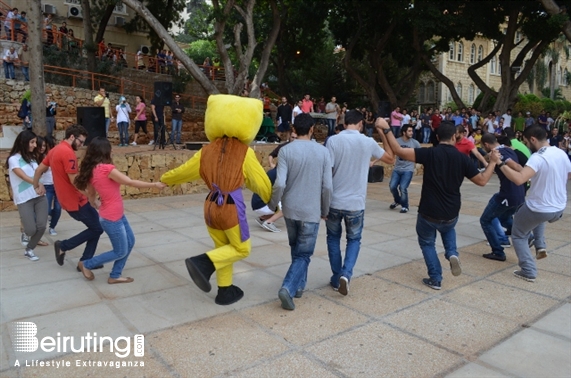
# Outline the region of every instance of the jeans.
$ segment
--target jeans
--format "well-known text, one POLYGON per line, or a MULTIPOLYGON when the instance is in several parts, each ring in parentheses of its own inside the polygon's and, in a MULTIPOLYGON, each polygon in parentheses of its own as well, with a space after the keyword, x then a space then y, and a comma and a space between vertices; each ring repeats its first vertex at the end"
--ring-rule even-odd
POLYGON ((105 118, 105 124, 106 136, 108 136, 108 134, 110 123, 110 118, 105 118))
POLYGON ((512 217, 518 206, 504 206, 498 198, 498 194, 495 194, 490 200, 480 218, 480 223, 483 231, 492 250, 492 253, 501 257, 505 257, 504 248, 500 245, 507 242, 510 243, 500 226, 504 226, 509 232, 512 227, 512 217), (501 237, 503 233, 503 238, 501 237))
POLYGON ((528 239, 532 230, 535 240, 534 244, 536 249, 546 248, 544 234, 546 222, 552 223, 560 219, 564 210, 552 213, 540 213, 530 210, 525 202, 516 212, 514 216, 512 231, 512 240, 515 251, 518 258, 518 262, 522 272, 527 276, 535 278, 537 275, 537 268, 535 259, 532 255, 528 242, 528 239))
POLYGON ((334 287, 338 287, 340 277, 343 276, 350 280, 352 276, 354 267, 358 257, 361 241, 361 237, 364 221, 364 210, 354 211, 338 210, 331 207, 326 221, 327 233, 327 245, 329 258, 331 269, 333 274, 330 281, 334 287), (344 219, 347 243, 346 242, 345 259, 343 260, 341 254, 340 242, 342 231, 341 223, 344 219))
POLYGON ((15 32, 13 36, 12 30, 10 26, 4 26, 4 27, 6 34, 6 39, 14 41, 16 37, 15 34, 15 32))
POLYGON ((129 140, 128 129, 129 123, 127 122, 118 122, 117 126, 118 126, 120 140, 120 144, 128 145, 129 140))
POLYGON ((46 195, 48 206, 48 215, 51 216, 49 227, 53 229, 56 227, 58 222, 61 215, 61 207, 55 192, 54 185, 44 185, 46 191, 46 195))
POLYGON ((367 136, 372 138, 373 136, 374 128, 370 128, 366 127, 365 129, 365 133, 367 136))
POLYGON ((21 71, 25 79, 25 81, 29 81, 29 67, 25 66, 21 66, 21 71))
POLYGON ((319 227, 319 223, 307 222, 285 218, 292 260, 291 264, 282 283, 282 287, 287 289, 289 294, 293 297, 298 290, 304 290, 307 282, 307 273, 310 259, 314 252, 319 227))
POLYGON ((445 258, 448 259, 453 255, 458 256, 456 244, 456 239, 455 226, 459 218, 457 217, 450 221, 432 222, 427 220, 420 214, 418 213, 416 227, 419 245, 422 251, 428 271, 428 275, 432 281, 438 282, 442 282, 442 268, 435 248, 436 230, 440 233, 445 250, 445 258))
POLYGON ((63 240, 60 246, 62 251, 69 251, 86 242, 86 245, 83 254, 79 261, 83 261, 93 257, 95 253, 100 236, 103 232, 99 219, 98 212, 92 207, 90 203, 86 203, 76 211, 68 211, 68 214, 77 221, 84 223, 87 227, 87 229, 69 239, 63 240))
POLYGON ((111 221, 99 218, 100 223, 103 229, 107 234, 112 244, 113 250, 100 254, 84 261, 84 266, 88 269, 114 261, 110 277, 116 279, 120 277, 126 262, 134 246, 135 240, 133 232, 124 214, 118 221, 111 221))
POLYGON ((403 209, 404 208, 409 208, 408 195, 408 189, 413 175, 413 171, 401 171, 393 170, 390 182, 389 187, 394 199, 394 202, 401 205, 403 209), (400 189, 400 195, 399 192, 399 187, 400 189))
POLYGON ((335 125, 336 121, 337 120, 333 119, 326 118, 326 119, 328 130, 327 136, 330 136, 335 134, 335 125))
POLYGON ((424 127, 423 125, 422 129, 423 135, 423 139, 422 143, 427 144, 425 143, 430 143, 431 129, 430 127, 424 127))
POLYGON ((5 78, 8 79, 15 79, 14 63, 9 63, 5 61, 3 62, 4 68, 5 78))
POLYGON ((56 125, 55 117, 51 116, 46 116, 46 123, 47 135, 52 136, 56 125))
POLYGON ((175 135, 176 137, 176 143, 179 144, 181 143, 182 120, 178 120, 174 119, 172 121, 172 127, 171 134, 170 138, 173 143, 175 142, 175 135))
MULTIPOLYGON (((510 244, 509 237, 508 239, 508 234, 504 229, 501 222, 498 218, 494 218, 491 223, 496 235, 500 241, 500 244, 505 245, 510 244)), ((513 218, 510 218, 509 225, 509 234, 511 234, 511 229, 513 222, 513 218)), ((507 224, 507 220, 503 220, 505 221, 503 222, 507 224)))
POLYGON ((390 126, 391 129, 395 138, 397 138, 401 136, 401 126, 390 126))

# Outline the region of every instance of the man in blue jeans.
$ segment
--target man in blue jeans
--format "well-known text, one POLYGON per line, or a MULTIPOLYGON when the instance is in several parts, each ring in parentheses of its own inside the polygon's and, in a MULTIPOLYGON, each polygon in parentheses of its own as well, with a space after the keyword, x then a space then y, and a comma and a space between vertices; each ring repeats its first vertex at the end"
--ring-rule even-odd
MULTIPOLYGON (((75 187, 73 182, 78 172, 78 164, 75 151, 86 142, 87 132, 83 126, 77 125, 72 125, 66 131, 64 140, 51 150, 36 170, 34 176, 34 186, 39 192, 39 179, 51 166, 56 194, 62 208, 74 219, 85 224, 87 229, 72 237, 63 241, 58 240, 54 244, 56 262, 62 267, 66 252, 86 243, 80 262, 92 258, 95 253, 100 236, 103 232, 99 219, 99 215, 96 209, 92 207, 86 196, 75 187)), ((98 269, 104 267, 100 265, 92 269, 98 269)), ((78 266, 77 270, 81 271, 78 266)))
POLYGON ((181 97, 177 94, 174 101, 172 105, 172 127, 171 131, 170 140, 172 143, 181 144, 182 119, 182 115, 184 114, 185 110, 184 106, 180 102, 181 97))
POLYGON ((462 271, 457 250, 455 229, 461 204, 460 187, 465 176, 477 185, 484 186, 490 179, 496 164, 491 162, 481 174, 472 163, 469 157, 456 150, 455 126, 444 122, 437 130, 437 137, 439 144, 431 148, 402 148, 390 132, 387 124, 381 126, 387 134, 388 142, 395 154, 403 159, 424 165, 423 182, 416 226, 419 244, 423 254, 427 267, 429 278, 422 279, 424 284, 435 290, 441 290, 442 274, 442 269, 435 247, 436 231, 440 232, 445 251, 445 258, 449 260, 452 274, 457 277, 462 271))
MULTIPOLYGON (((401 205, 400 213, 406 213, 409 211, 408 190, 415 168, 415 164, 413 163, 397 157, 390 180, 389 187, 395 201, 389 206, 391 210, 401 205)), ((407 124, 402 126, 401 131, 402 136, 397 139, 397 143, 403 148, 420 148, 419 142, 413 138, 414 130, 412 125, 407 124)))
POLYGON ((327 217, 330 205, 332 192, 332 175, 330 155, 325 147, 311 140, 314 130, 314 120, 308 113, 302 113, 296 117, 294 128, 298 138, 280 149, 278 156, 277 175, 273 188, 272 198, 268 204, 269 209, 275 209, 281 200, 291 251, 292 261, 278 293, 282 308, 289 310, 295 310, 295 305, 292 297, 300 298, 306 285, 308 267, 315 248, 320 219, 327 217))
MULTIPOLYGON (((500 224, 507 229, 509 234, 511 234, 513 220, 512 218, 518 207, 524 202, 525 196, 525 190, 524 185, 516 185, 505 176, 497 165, 495 171, 500 181, 500 191, 493 195, 480 218, 480 223, 485 235, 492 250, 491 253, 483 254, 484 258, 500 261, 505 261, 506 257, 502 243, 503 241, 498 236, 495 219, 498 219, 500 224)), ((481 143, 485 150, 489 153, 496 150, 501 154, 501 160, 511 168, 520 172, 522 168, 515 153, 511 148, 500 145, 494 135, 487 133, 481 138, 481 143)))
MULTIPOLYGON (((349 291, 349 285, 360 248, 361 235, 363 227, 365 203, 367 190, 367 178, 370 165, 379 160, 391 165, 395 160, 389 147, 386 152, 372 139, 361 133, 363 126, 363 114, 357 110, 351 110, 345 114, 346 129, 337 134, 334 138, 330 138, 327 144, 333 166, 333 195, 326 221, 327 231, 327 245, 332 274, 330 281, 331 286, 342 295, 347 295, 349 291), (346 237, 347 241, 344 260, 342 257, 340 243, 342 232, 341 222, 345 222, 346 237), (371 162, 372 158, 377 160, 371 162)), ((377 129, 386 147, 386 138, 381 129, 377 129)), ((383 118, 379 121, 386 123, 383 118)))

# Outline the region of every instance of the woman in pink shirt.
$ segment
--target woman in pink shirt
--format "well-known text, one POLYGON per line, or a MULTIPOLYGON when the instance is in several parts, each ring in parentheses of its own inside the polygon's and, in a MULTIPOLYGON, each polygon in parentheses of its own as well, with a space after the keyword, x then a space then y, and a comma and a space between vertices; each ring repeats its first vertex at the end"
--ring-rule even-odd
POLYGON ((108 284, 127 283, 133 282, 134 278, 126 277, 121 277, 122 271, 135 242, 134 234, 124 214, 124 208, 119 185, 126 185, 138 188, 163 188, 167 186, 160 182, 145 182, 131 179, 116 169, 112 162, 111 155, 111 144, 106 138, 98 137, 91 141, 80 167, 80 172, 76 177, 74 183, 77 188, 87 192, 90 201, 95 208, 99 208, 100 223, 104 231, 108 234, 113 250, 103 253, 92 258, 79 262, 78 266, 86 279, 93 280, 94 276, 91 270, 98 266, 114 261, 113 267, 108 280, 108 284), (96 199, 96 194, 99 194, 100 202, 96 199))
POLYGON ((147 124, 146 111, 146 107, 145 100, 140 96, 136 96, 136 106, 135 111, 136 109, 135 122, 135 128, 134 141, 130 144, 136 147, 139 131, 141 128, 147 137, 147 130, 146 126, 147 124))

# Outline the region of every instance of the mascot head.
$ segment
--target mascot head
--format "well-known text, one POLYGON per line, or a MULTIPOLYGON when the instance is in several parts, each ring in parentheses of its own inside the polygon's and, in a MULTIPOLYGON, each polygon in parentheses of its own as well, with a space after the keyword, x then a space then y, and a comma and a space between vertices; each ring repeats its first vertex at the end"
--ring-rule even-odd
POLYGON ((219 94, 219 95, 209 95, 205 117, 205 132, 208 139, 211 142, 224 136, 235 137, 245 144, 250 144, 256 136, 261 126, 263 118, 263 102, 257 99, 219 94))

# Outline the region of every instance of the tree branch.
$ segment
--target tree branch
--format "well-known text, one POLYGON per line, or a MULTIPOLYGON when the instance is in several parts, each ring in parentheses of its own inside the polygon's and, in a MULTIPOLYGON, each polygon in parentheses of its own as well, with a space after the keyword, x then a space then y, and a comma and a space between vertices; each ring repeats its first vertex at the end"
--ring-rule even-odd
MULTIPOLYGON (((540 1, 545 9, 550 15, 554 15, 562 13, 561 9, 554 0, 540 0, 540 1)), ((562 31, 568 40, 571 41, 571 20, 566 20, 562 27, 562 31)))
POLYGON ((503 41, 499 41, 492 51, 482 60, 473 65, 470 66, 467 71, 469 75, 480 90, 486 94, 491 95, 497 95, 497 92, 491 89, 480 77, 477 73, 476 70, 481 67, 488 63, 497 53, 503 45, 503 41))

